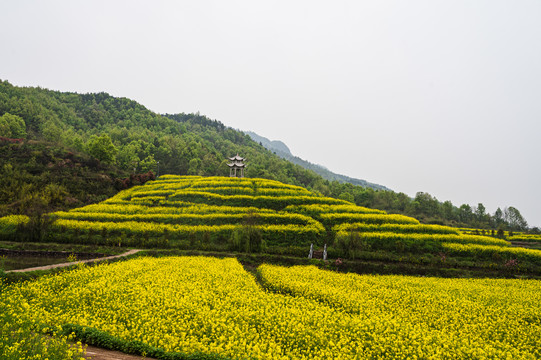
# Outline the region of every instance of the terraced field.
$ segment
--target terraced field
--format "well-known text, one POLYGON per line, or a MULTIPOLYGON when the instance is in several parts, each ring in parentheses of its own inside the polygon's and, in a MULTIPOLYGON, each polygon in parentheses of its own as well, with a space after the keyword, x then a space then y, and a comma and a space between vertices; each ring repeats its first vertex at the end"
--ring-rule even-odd
MULTIPOLYGON (((54 221, 48 235, 49 241, 126 246, 180 248, 184 249, 260 251, 270 247, 293 247, 307 249, 312 243, 321 247, 325 244, 339 256, 355 258, 359 251, 384 251, 414 253, 443 253, 464 256, 472 255, 478 258, 497 259, 501 262, 524 259, 541 265, 541 252, 533 249, 512 248, 509 242, 494 237, 466 234, 458 229, 434 225, 424 225, 414 218, 361 207, 345 201, 321 196, 304 188, 264 179, 164 175, 155 181, 123 191, 102 203, 52 214, 54 221)), ((0 232, 7 233, 15 231, 17 221, 24 222, 23 218, 0 218, 0 232)))
POLYGON ((67 239, 94 231, 97 241, 121 242, 128 245, 134 244, 146 246, 190 246, 196 242, 201 246, 213 244, 216 246, 227 245, 236 233, 255 229, 269 246, 308 245, 312 242, 321 243, 326 230, 321 223, 309 216, 294 212, 282 211, 291 204, 304 204, 335 205, 348 204, 344 201, 319 196, 303 188, 263 179, 255 179, 184 177, 166 175, 155 181, 121 192, 116 196, 96 205, 92 205, 66 212, 54 213, 57 237, 63 236, 67 239))

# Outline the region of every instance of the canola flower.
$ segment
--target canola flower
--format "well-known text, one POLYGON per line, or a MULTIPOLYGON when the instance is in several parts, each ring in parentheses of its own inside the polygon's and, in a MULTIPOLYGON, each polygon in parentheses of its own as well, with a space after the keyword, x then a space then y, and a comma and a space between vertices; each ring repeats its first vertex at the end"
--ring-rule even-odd
POLYGON ((251 186, 257 188, 264 188, 285 189, 298 190, 302 192, 308 191, 304 188, 299 186, 287 184, 274 180, 263 179, 259 178, 241 178, 219 177, 202 177, 197 180, 199 181, 194 181, 192 187, 217 187, 226 186, 224 187, 233 186, 251 186))
POLYGON ((298 214, 280 213, 260 213, 253 215, 244 213, 234 214, 226 214, 222 213, 218 214, 175 214, 167 213, 127 214, 96 212, 55 212, 54 216, 64 219, 87 221, 108 222, 146 222, 170 224, 193 225, 225 225, 235 223, 242 223, 243 220, 250 216, 256 219, 258 224, 280 225, 281 224, 285 225, 290 224, 301 225, 316 224, 317 222, 310 217, 298 214))
MULTIPOLYGON (((188 239, 192 236, 211 236, 227 238, 243 225, 235 224, 211 225, 186 225, 131 221, 119 222, 98 222, 63 219, 59 219, 54 222, 53 228, 58 239, 73 238, 73 234, 96 233, 102 234, 106 233, 106 237, 92 240, 104 244, 117 244, 120 240, 124 245, 145 246, 176 246, 178 240, 188 239)), ((318 222, 312 220, 307 224, 302 225, 290 224, 267 224, 253 225, 260 230, 267 244, 274 246, 301 245, 307 246, 316 239, 320 238, 324 234, 325 228, 318 222)), ((86 241, 77 236, 77 241, 86 241)))
POLYGON ((517 259, 521 260, 526 259, 537 263, 541 265, 541 251, 536 249, 531 249, 515 247, 504 247, 493 245, 471 244, 449 243, 441 244, 448 252, 456 254, 467 254, 465 255, 474 254, 480 256, 480 257, 491 258, 495 256, 510 259, 517 259))
POLYGON ((315 301, 300 300, 262 291, 252 275, 248 274, 235 259, 218 259, 198 257, 182 258, 146 258, 82 269, 12 287, 4 300, 18 309, 35 323, 56 324, 73 323, 96 328, 126 340, 136 340, 172 352, 218 354, 237 359, 334 359, 353 358, 365 350, 356 338, 355 320, 349 315, 324 307, 315 301))
POLYGON ((70 213, 78 212, 91 213, 106 213, 129 214, 209 214, 213 213, 226 214, 266 213, 277 213, 273 210, 250 207, 215 206, 203 204, 196 204, 185 202, 171 202, 173 201, 162 204, 164 206, 154 206, 136 205, 129 202, 109 203, 103 203, 88 205, 83 207, 70 210, 70 213))
POLYGON ((301 195, 306 196, 317 196, 316 194, 305 189, 301 188, 302 190, 297 189, 279 188, 259 188, 255 187, 243 186, 229 187, 222 186, 218 187, 195 187, 192 189, 201 192, 209 192, 219 194, 234 195, 267 196, 297 196, 301 195))
POLYGON ((268 291, 263 290, 235 259, 220 259, 201 257, 168 257, 164 258, 140 258, 124 262, 87 267, 8 287, 0 300, 0 304, 12 308, 22 321, 53 326, 70 323, 93 327, 128 341, 135 340, 172 352, 217 354, 236 359, 462 359, 535 359, 541 357, 538 343, 540 331, 541 286, 539 281, 511 280, 417 278, 404 276, 365 276, 341 274, 320 270, 310 266, 288 268, 263 265, 258 270, 268 291))
POLYGON ((198 179, 202 178, 202 176, 194 175, 185 175, 185 176, 169 174, 163 174, 165 175, 161 175, 159 178, 160 181, 167 180, 171 180, 190 179, 198 179))
POLYGON ((24 318, 24 314, 20 312, 21 308, 11 305, 3 292, 4 286, 0 278, 0 359, 7 360, 47 359, 54 360, 71 360, 82 359, 86 349, 79 343, 71 343, 72 337, 59 335, 53 331, 53 336, 46 336, 38 331, 34 323, 24 318))
POLYGON ((9 215, 4 217, 0 217, 0 235, 7 235, 15 233, 15 232, 19 226, 28 223, 29 220, 28 216, 22 215, 9 215))
POLYGON ((231 203, 240 204, 246 204, 250 206, 260 207, 274 209, 278 208, 282 209, 291 204, 348 204, 345 200, 324 197, 303 195, 297 195, 293 196, 289 195, 282 196, 256 195, 223 195, 212 192, 189 190, 178 190, 170 196, 170 199, 186 201, 198 203, 202 202, 217 205, 227 205, 231 203))
POLYGON ((512 241, 541 241, 541 234, 517 234, 519 235, 509 236, 507 239, 507 240, 512 241))
POLYGON ((380 329, 385 327, 384 333, 397 335, 390 347, 394 349, 392 353, 403 344, 408 349, 405 358, 421 357, 439 359, 444 358, 453 359, 472 358, 487 359, 536 359, 541 357, 539 338, 541 331, 541 282, 537 280, 481 279, 457 279, 425 278, 406 276, 384 276, 344 274, 321 270, 313 266, 296 266, 289 268, 263 264, 258 271, 266 287, 276 292, 313 300, 357 316, 372 324, 374 332, 364 336, 376 337, 380 329))
POLYGON ((184 176, 169 176, 165 178, 162 176, 158 180, 147 182, 144 187, 149 190, 154 189, 171 189, 190 188, 195 189, 206 188, 214 190, 218 188, 249 188, 257 190, 276 190, 280 189, 287 190, 291 190, 302 193, 312 193, 304 188, 299 186, 282 183, 278 181, 258 178, 241 178, 219 177, 184 176))
MULTIPOLYGON (((99 231, 103 229, 110 231, 119 231, 127 233, 142 233, 161 234, 165 232, 181 234, 230 231, 236 229, 239 225, 232 224, 216 225, 189 225, 167 224, 134 221, 116 222, 102 222, 84 221, 65 219, 60 219, 55 221, 55 226, 67 229, 79 229, 85 231, 99 231)), ((315 234, 319 234, 324 231, 323 226, 314 221, 306 225, 296 225, 292 224, 278 225, 255 225, 255 227, 266 231, 271 231, 301 233, 312 232, 315 234)))

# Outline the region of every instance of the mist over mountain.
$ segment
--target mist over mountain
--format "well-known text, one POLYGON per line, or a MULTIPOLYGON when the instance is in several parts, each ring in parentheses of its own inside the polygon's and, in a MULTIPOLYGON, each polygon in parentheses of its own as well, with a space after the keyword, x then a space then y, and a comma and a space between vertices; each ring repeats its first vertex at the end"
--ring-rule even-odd
POLYGON ((371 188, 377 190, 391 191, 392 190, 382 185, 369 182, 365 180, 353 178, 343 175, 334 173, 324 166, 312 163, 293 155, 287 145, 281 141, 277 140, 270 140, 251 131, 245 131, 254 141, 258 142, 266 148, 282 158, 292 162, 293 163, 301 166, 306 169, 312 170, 327 180, 332 181, 337 181, 340 183, 347 183, 359 186, 371 188))

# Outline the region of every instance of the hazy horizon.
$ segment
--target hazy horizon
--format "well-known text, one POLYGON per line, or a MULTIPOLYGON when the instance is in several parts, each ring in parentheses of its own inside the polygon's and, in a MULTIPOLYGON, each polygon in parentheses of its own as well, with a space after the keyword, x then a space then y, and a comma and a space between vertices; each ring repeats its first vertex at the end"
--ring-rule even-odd
POLYGON ((18 86, 38 86, 60 91, 107 92, 114 96, 131 98, 157 113, 198 112, 232 127, 286 143, 294 155, 325 167, 334 172, 380 184, 413 197, 418 190, 429 193, 441 201, 451 200, 454 205, 483 203, 491 214, 499 207, 515 206, 532 226, 541 226, 541 170, 537 162, 541 149, 541 24, 541 2, 532 1, 440 1, 436 0, 359 2, 351 1, 299 1, 295 2, 205 1, 195 2, 173 1, 41 1, 23 1, 0 3, 4 19, 0 25, 3 48, 0 58, 0 78, 18 86))

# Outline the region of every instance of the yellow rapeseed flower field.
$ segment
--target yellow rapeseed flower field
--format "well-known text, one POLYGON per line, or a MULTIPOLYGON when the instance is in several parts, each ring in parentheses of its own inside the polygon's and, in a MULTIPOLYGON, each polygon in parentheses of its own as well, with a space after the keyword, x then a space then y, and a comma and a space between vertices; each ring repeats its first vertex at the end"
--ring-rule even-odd
POLYGON ((128 341, 135 340, 172 352, 217 354, 235 359, 533 359, 541 358, 541 350, 538 345, 541 328, 541 282, 534 280, 441 279, 400 276, 363 276, 334 273, 309 266, 287 268, 263 264, 258 271, 266 289, 258 284, 254 276, 246 272, 235 258, 220 259, 201 257, 165 257, 161 258, 140 258, 119 263, 79 268, 75 270, 8 287, 2 294, 0 305, 12 309, 22 320, 54 327, 62 324, 71 323, 95 328, 128 341))
POLYGON ((541 282, 537 280, 485 279, 451 279, 402 276, 384 276, 344 274, 321 270, 313 266, 298 266, 287 268, 270 265, 261 265, 258 270, 265 286, 273 291, 306 299, 316 300, 323 304, 357 316, 370 324, 371 334, 363 334, 372 340, 380 336, 388 337, 392 344, 387 344, 393 357, 400 353, 406 358, 462 359, 466 358, 485 359, 541 359, 541 348, 539 344, 541 333, 541 282))

